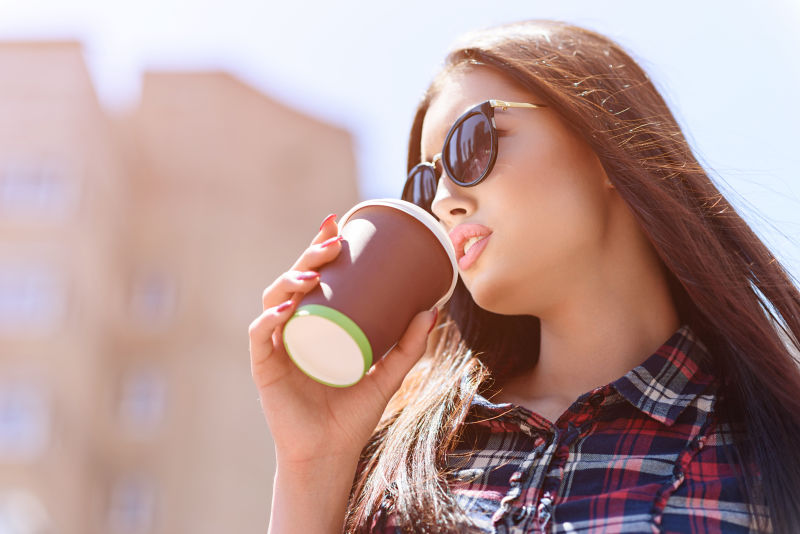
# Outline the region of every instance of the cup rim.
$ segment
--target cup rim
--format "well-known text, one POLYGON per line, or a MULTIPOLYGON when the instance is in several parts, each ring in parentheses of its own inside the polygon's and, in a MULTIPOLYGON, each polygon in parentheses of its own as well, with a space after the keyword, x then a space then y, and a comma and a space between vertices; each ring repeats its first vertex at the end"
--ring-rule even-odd
POLYGON ((404 200, 391 198, 380 198, 378 199, 371 199, 360 202, 348 210, 339 220, 339 225, 340 229, 355 212, 365 207, 376 205, 391 207, 403 211, 412 216, 427 226, 441 243, 445 250, 451 262, 453 274, 451 285, 446 293, 435 305, 438 308, 444 305, 451 297, 457 284, 458 276, 458 265, 456 259, 455 249, 448 235, 432 215, 420 207, 410 202, 404 200))

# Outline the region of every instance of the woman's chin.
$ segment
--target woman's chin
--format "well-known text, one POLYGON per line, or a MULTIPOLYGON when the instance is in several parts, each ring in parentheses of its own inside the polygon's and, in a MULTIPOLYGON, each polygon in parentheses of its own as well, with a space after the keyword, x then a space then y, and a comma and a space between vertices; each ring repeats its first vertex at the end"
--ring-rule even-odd
POLYGON ((543 295, 533 290, 518 278, 514 279, 508 277, 508 272, 504 271, 505 276, 500 276, 496 273, 486 272, 476 272, 474 276, 463 279, 465 286, 475 303, 484 310, 501 315, 531 315, 538 316, 537 311, 543 295))
POLYGON ((508 289, 503 287, 504 285, 494 278, 487 276, 489 273, 475 273, 475 275, 464 279, 465 286, 469 292, 476 304, 483 309, 498 314, 511 314, 509 299, 511 295, 508 289))

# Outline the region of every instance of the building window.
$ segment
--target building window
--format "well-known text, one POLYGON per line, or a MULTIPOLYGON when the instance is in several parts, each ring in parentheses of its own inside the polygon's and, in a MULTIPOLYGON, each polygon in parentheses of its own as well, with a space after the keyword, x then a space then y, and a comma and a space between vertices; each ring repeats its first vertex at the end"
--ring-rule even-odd
POLYGON ((119 411, 120 420, 128 433, 141 437, 151 434, 159 425, 163 418, 165 409, 167 384, 164 375, 156 369, 150 368, 144 368, 131 371, 122 378, 119 411))
POLYGON ((62 322, 66 306, 66 290, 63 278, 54 267, 39 265, 0 265, 0 334, 18 333, 22 331, 36 330, 40 331, 52 331, 62 322))
POLYGON ((47 447, 50 435, 51 419, 48 398, 44 388, 32 383, 24 381, 7 380, 0 383, 0 460, 11 463, 26 463, 37 459, 47 447))
POLYGON ((110 499, 108 520, 111 534, 144 534, 152 531, 153 527, 155 508, 155 487, 148 479, 138 475, 123 478, 116 482, 112 488, 110 499))
POLYGON ((152 328, 158 328, 166 326, 170 321, 175 313, 176 301, 176 290, 174 278, 161 273, 151 273, 138 275, 134 280, 131 293, 130 304, 130 309, 133 319, 141 326, 152 328))
POLYGON ((62 220, 74 211, 77 201, 79 184, 76 180, 68 181, 62 165, 46 160, 35 160, 27 161, 21 160, 0 164, 0 214, 5 218, 17 219, 54 220, 62 220))

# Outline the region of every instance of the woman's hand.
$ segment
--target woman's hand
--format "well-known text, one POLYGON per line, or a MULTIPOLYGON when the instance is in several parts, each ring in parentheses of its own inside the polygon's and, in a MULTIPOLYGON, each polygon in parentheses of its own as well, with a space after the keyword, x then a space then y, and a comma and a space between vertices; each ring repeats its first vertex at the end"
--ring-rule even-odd
POLYGON ((374 430, 391 396, 396 392, 405 376, 422 355, 426 347, 427 336, 436 318, 436 311, 427 310, 415 316, 395 348, 375 364, 357 384, 344 388, 330 387, 314 381, 297 368, 285 351, 282 340, 283 326, 293 314, 299 301, 319 283, 316 270, 334 259, 341 250, 341 242, 337 240, 338 226, 331 215, 324 220, 319 233, 290 269, 274 281, 263 293, 263 313, 250 324, 249 331, 252 376, 258 389, 263 411, 274 440, 279 469, 303 471, 332 461, 355 465, 361 450, 374 430))

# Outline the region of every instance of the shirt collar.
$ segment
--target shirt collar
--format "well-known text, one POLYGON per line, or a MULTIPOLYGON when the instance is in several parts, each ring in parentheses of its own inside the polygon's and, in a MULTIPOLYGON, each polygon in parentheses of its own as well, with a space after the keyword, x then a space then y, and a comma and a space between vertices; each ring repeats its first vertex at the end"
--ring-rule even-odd
MULTIPOLYGON (((706 390, 715 377, 704 370, 704 366, 710 363, 710 356, 707 348, 696 336, 688 324, 684 324, 660 347, 642 363, 611 384, 618 392, 636 408, 666 425, 671 426, 683 411, 695 398, 706 390)), ((710 410, 710 406, 706 406, 705 410, 710 410)))
MULTIPOLYGON (((684 324, 650 356, 642 363, 609 385, 637 409, 654 419, 668 426, 673 425, 684 409, 714 381, 714 377, 705 370, 710 363, 710 355, 707 348, 692 330, 688 324, 684 324)), ((473 399, 471 407, 486 416, 497 418, 517 411, 515 406, 507 403, 496 404, 477 393, 473 399)), ((702 404, 699 409, 707 411, 712 410, 710 404, 702 404)), ((589 392, 580 397, 588 397, 589 392)))

